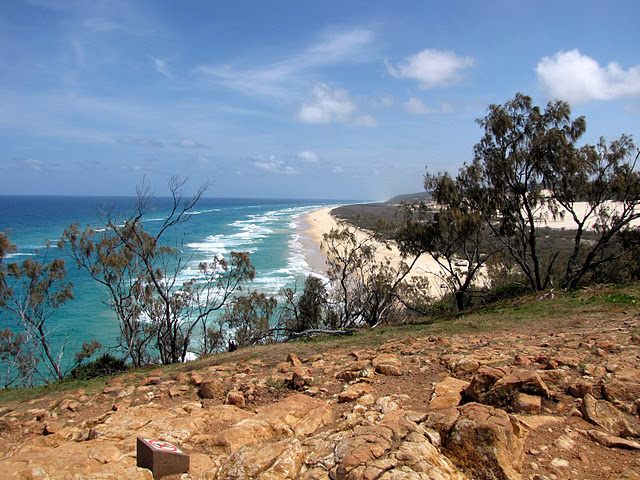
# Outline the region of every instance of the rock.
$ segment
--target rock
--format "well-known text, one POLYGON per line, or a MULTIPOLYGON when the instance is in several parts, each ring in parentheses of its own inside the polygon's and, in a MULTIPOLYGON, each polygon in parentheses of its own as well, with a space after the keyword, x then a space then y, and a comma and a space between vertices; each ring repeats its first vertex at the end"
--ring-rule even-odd
POLYGON ((458 360, 454 362, 450 365, 450 370, 455 373, 464 375, 476 372, 480 368, 480 364, 477 360, 465 356, 458 360))
POLYGON ((515 413, 522 413, 534 415, 537 415, 541 413, 541 397, 518 392, 512 402, 512 408, 515 413))
POLYGON ((94 459, 103 464, 106 464, 117 460, 123 455, 122 451, 113 444, 103 442, 96 446, 91 450, 89 451, 88 456, 89 458, 94 459))
POLYGON ((447 409, 438 410, 430 412, 424 422, 424 425, 437 431, 442 438, 446 438, 460 416, 460 414, 457 408, 452 407, 447 409))
POLYGON ((287 387, 294 390, 298 390, 302 389, 306 386, 311 385, 313 381, 313 377, 310 376, 305 368, 301 367, 295 367, 291 377, 285 380, 287 387))
POLYGON ((403 374, 403 366, 402 362, 398 359, 396 355, 392 354, 381 354, 372 359, 372 364, 377 374, 390 375, 399 376, 403 374))
POLYGON ((523 442, 521 438, 522 432, 517 420, 513 419, 505 412, 490 406, 473 403, 469 403, 459 408, 460 415, 444 442, 445 452, 450 459, 460 468, 472 477, 481 480, 497 479, 504 480, 520 479, 524 459, 523 442))
POLYGON ((198 395, 202 398, 210 399, 214 398, 223 397, 224 399, 225 390, 224 386, 221 382, 217 380, 210 379, 202 381, 199 385, 198 395))
POLYGON ((611 402, 616 401, 629 402, 631 403, 640 397, 640 383, 632 381, 628 381, 624 382, 616 379, 612 379, 604 383, 602 387, 602 392, 605 399, 611 402))
POLYGON ((591 438, 598 443, 606 447, 611 448, 620 448, 625 449, 640 450, 640 443, 633 441, 625 439, 602 432, 595 430, 589 430, 588 433, 591 438))
POLYGON ((553 458, 551 462, 550 461, 551 466, 555 467, 556 468, 567 468, 569 467, 569 463, 567 460, 559 458, 553 458))
POLYGON ((616 436, 630 436, 636 434, 629 425, 622 412, 605 400, 598 400, 588 394, 583 398, 582 412, 585 419, 604 428, 607 432, 616 436))
POLYGON ((204 380, 203 376, 199 373, 194 371, 190 373, 190 377, 189 382, 192 386, 193 385, 199 386, 204 380))
POLYGON ((239 408, 244 408, 246 403, 245 402, 245 398, 242 392, 236 390, 230 391, 227 395, 225 404, 233 405, 239 408))
POLYGON ((444 380, 434 385, 434 390, 429 405, 429 409, 438 409, 454 407, 458 406, 462 399, 462 391, 466 389, 469 385, 469 382, 468 382, 451 377, 449 377, 444 380))
POLYGON ((520 366, 528 366, 532 364, 533 363, 531 359, 527 356, 523 354, 516 354, 514 360, 514 364, 520 366))
POLYGON ((287 361, 291 363, 292 366, 297 367, 302 367, 302 363, 298 357, 295 353, 289 353, 287 359, 287 361))
POLYGON ((232 427, 214 436, 213 443, 226 449, 229 453, 233 453, 246 445, 251 445, 280 436, 289 435, 307 435, 328 424, 332 421, 333 416, 331 408, 326 402, 300 394, 294 394, 277 403, 261 407, 256 415, 241 421, 232 427))
POLYGON ((554 441, 554 446, 559 449, 567 451, 573 451, 576 446, 576 442, 567 435, 562 435, 554 441))
POLYGON ((585 380, 578 380, 578 381, 570 385, 567 391, 568 394, 574 397, 579 398, 583 398, 586 394, 593 395, 594 391, 592 383, 585 380))
POLYGON ((338 396, 338 403, 343 403, 353 401, 367 394, 371 393, 373 389, 371 385, 366 383, 358 383, 348 387, 345 391, 341 392, 338 396))
POLYGON ((295 439, 286 439, 279 442, 253 446, 241 449, 229 457, 222 466, 217 478, 240 480, 241 479, 291 479, 296 478, 305 458, 305 453, 299 440, 295 439))
POLYGON ((486 366, 482 366, 474 375, 469 385, 465 389, 463 393, 466 396, 477 402, 481 401, 482 396, 501 378, 505 376, 505 372, 499 369, 486 366))
POLYGON ((511 404, 513 400, 519 392, 538 395, 546 398, 550 397, 551 394, 548 388, 537 373, 529 370, 519 370, 499 379, 491 388, 488 392, 481 396, 481 403, 497 406, 505 406, 511 404))

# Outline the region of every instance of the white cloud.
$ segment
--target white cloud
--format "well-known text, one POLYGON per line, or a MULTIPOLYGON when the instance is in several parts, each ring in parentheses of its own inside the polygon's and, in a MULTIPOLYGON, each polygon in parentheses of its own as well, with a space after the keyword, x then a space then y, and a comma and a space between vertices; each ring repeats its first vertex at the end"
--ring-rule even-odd
POLYGON ((166 60, 160 59, 155 57, 151 57, 154 63, 154 68, 155 66, 156 71, 163 75, 167 78, 173 80, 173 77, 170 71, 167 63, 166 60))
POLYGON ((354 125, 364 127, 374 127, 378 126, 378 122, 377 119, 370 115, 364 115, 357 117, 354 122, 354 125))
POLYGON ((425 49, 409 57, 403 62, 395 66, 387 63, 387 67, 390 74, 397 78, 408 78, 416 80, 420 82, 420 86, 425 89, 439 87, 445 87, 457 83, 461 80, 463 71, 473 65, 474 61, 473 57, 465 57, 459 56, 453 52, 433 49, 425 49))
POLYGON ((311 100, 303 104, 298 115, 300 120, 306 123, 317 123, 322 124, 347 122, 356 109, 355 103, 351 100, 347 91, 340 89, 332 89, 328 86, 324 84, 318 84, 313 90, 311 100))
POLYGON ((183 138, 175 144, 177 146, 183 148, 207 148, 206 145, 201 144, 194 139, 192 138, 183 138))
POLYGON ((421 100, 416 97, 411 97, 408 101, 404 102, 403 106, 408 113, 417 114, 433 114, 452 113, 454 110, 450 104, 446 103, 442 103, 439 108, 434 108, 427 105, 421 100))
POLYGON ((568 51, 559 51, 551 57, 543 57, 537 65, 536 70, 540 84, 550 97, 564 100, 574 104, 584 103, 595 100, 612 100, 640 96, 640 64, 625 70, 616 62, 609 62, 605 68, 591 57, 583 55, 578 49, 568 51))
POLYGON ((310 163, 316 163, 319 161, 319 157, 315 152, 311 151, 302 151, 298 153, 298 159, 302 160, 303 162, 310 163))
POLYGON ((283 161, 278 159, 273 155, 268 156, 270 157, 259 157, 255 160, 251 162, 254 166, 262 170, 273 173, 288 175, 295 175, 300 173, 299 171, 292 167, 288 165, 283 161))
POLYGON ((340 174, 344 173, 344 169, 342 166, 338 165, 334 166, 332 170, 334 172, 332 173, 340 174))
POLYGON ((286 97, 290 97, 292 90, 309 81, 308 76, 310 72, 321 67, 347 62, 362 61, 366 56, 364 52, 373 40, 373 33, 369 30, 360 28, 339 32, 328 32, 316 43, 299 52, 281 60, 260 65, 255 65, 243 68, 230 65, 202 65, 197 67, 195 71, 206 75, 223 85, 248 95, 260 95, 286 97))

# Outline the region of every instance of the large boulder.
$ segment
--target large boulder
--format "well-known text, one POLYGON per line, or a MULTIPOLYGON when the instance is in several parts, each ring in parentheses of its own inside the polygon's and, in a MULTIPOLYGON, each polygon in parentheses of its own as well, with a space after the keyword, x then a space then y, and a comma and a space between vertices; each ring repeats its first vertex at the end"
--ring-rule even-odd
POLYGON ((622 413, 611 404, 605 400, 598 400, 591 395, 587 394, 583 399, 582 412, 585 419, 603 428, 612 435, 622 437, 635 435, 635 433, 622 413))
POLYGON ((479 480, 520 480, 524 457, 522 437, 523 433, 518 421, 508 415, 505 411, 489 406, 476 403, 469 403, 459 408, 460 416, 456 421, 444 442, 445 454, 460 468, 473 478, 479 480))

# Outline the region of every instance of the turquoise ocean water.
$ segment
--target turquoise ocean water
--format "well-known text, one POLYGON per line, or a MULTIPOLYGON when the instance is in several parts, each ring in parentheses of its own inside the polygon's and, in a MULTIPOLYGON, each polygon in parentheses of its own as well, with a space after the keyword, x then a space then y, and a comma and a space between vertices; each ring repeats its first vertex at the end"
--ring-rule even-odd
MULTIPOLYGON (((189 221, 181 225, 165 241, 174 242, 184 235, 183 257, 190 259, 190 264, 195 268, 199 262, 213 259, 217 255, 225 255, 232 251, 248 251, 256 268, 256 277, 251 288, 276 295, 284 287, 302 286, 305 276, 312 272, 320 273, 321 267, 310 260, 314 254, 308 250, 313 248, 302 232, 304 214, 318 208, 352 202, 340 201, 265 199, 242 199, 202 198, 189 216, 189 221)), ((20 262, 28 258, 39 258, 38 249, 42 249, 48 240, 55 245, 65 227, 77 221, 82 229, 88 225, 100 228, 100 213, 106 208, 126 212, 134 205, 135 198, 121 197, 112 198, 94 197, 32 196, 0 196, 0 231, 10 231, 11 243, 17 245, 18 251, 5 258, 5 262, 20 262)), ((106 346, 115 346, 118 333, 118 325, 112 312, 103 303, 105 296, 99 285, 67 258, 68 280, 73 282, 74 299, 57 311, 49 327, 56 327, 52 342, 55 349, 67 335, 71 335, 66 357, 69 361, 81 344, 94 338, 106 346)), ((145 228, 152 231, 169 213, 170 199, 157 197, 155 210, 144 218, 145 228)), ((8 328, 17 329, 6 316, 0 318, 0 329, 8 328)), ((55 248, 48 255, 65 257, 65 253, 55 248)), ((185 280, 189 277, 188 270, 184 275, 185 280)))

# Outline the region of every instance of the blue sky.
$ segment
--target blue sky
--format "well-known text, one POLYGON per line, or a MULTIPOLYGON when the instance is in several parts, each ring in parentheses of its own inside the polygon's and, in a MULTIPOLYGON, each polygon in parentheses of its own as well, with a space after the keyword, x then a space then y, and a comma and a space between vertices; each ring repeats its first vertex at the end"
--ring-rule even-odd
POLYGON ((420 191, 425 170, 455 172, 471 155, 482 134, 475 120, 484 116, 490 103, 504 103, 520 91, 531 96, 539 106, 556 97, 570 102, 575 116, 586 115, 588 128, 584 140, 613 139, 624 133, 640 136, 640 39, 637 32, 640 1, 393 1, 235 1, 11 0, 0 3, 0 194, 63 194, 132 195, 144 174, 161 194, 170 175, 188 176, 194 185, 210 178, 209 196, 362 199, 385 199, 396 194, 420 191))

